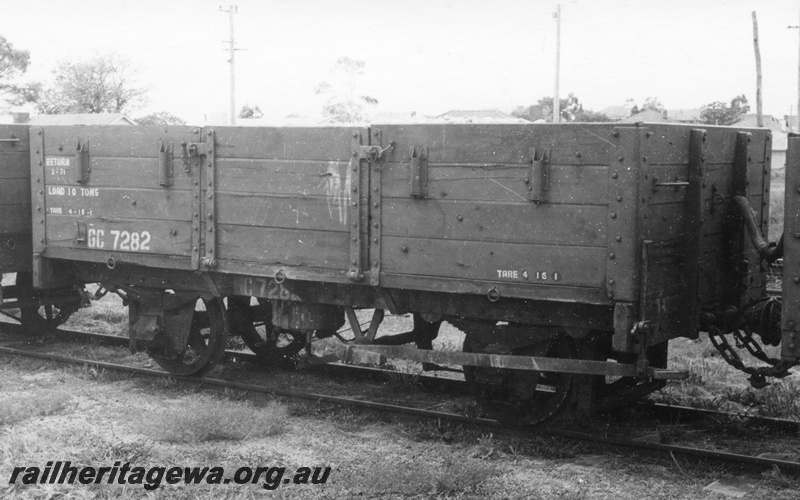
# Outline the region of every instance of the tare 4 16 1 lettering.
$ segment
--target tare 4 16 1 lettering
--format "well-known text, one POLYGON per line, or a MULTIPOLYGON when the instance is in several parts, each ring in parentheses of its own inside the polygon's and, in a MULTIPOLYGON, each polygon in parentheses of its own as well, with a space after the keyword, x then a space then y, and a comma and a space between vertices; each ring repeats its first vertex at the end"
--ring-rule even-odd
POLYGON ((526 270, 522 271, 514 270, 497 270, 497 277, 503 279, 518 279, 542 281, 561 281, 561 273, 556 271, 538 271, 530 273, 526 270))

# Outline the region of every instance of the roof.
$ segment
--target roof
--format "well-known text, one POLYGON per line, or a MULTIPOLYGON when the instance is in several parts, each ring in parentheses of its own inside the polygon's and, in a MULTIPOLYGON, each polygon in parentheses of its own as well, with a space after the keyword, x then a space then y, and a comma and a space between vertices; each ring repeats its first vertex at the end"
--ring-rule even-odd
POLYGON ((515 118, 496 109, 489 109, 487 110, 451 110, 436 117, 441 119, 456 118, 465 118, 481 119, 485 118, 494 119, 502 119, 515 118))
MULTIPOLYGON (((784 131, 784 123, 771 115, 763 115, 763 128, 768 128, 774 131, 784 131)), ((757 128, 757 114, 744 114, 740 118, 733 126, 749 128, 757 128)))
POLYGON ((135 125, 137 123, 121 113, 87 113, 83 114, 63 114, 41 115, 31 116, 28 124, 37 126, 44 125, 135 125))
POLYGON ((667 110, 667 117, 669 121, 676 122, 700 122, 700 116, 702 112, 702 108, 690 108, 688 109, 675 109, 667 110))
POLYGON ((662 112, 649 109, 630 116, 626 118, 619 120, 620 123, 628 123, 651 122, 663 122, 667 121, 662 112))

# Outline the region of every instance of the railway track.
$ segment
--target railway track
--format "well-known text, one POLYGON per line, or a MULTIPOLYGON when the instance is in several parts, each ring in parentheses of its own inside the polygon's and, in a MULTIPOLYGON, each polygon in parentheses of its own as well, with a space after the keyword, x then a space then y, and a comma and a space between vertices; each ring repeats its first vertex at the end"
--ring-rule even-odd
MULTIPOLYGON (((0 344, 0 354, 29 357, 58 363, 89 366, 101 369, 149 377, 170 378, 193 384, 266 394, 290 399, 329 403, 335 405, 375 411, 399 416, 451 422, 467 427, 514 433, 561 438, 583 442, 606 449, 611 448, 623 451, 634 451, 670 457, 674 460, 678 456, 691 461, 712 461, 746 468, 771 469, 778 467, 782 473, 800 477, 800 462, 796 462, 678 445, 661 443, 561 428, 542 426, 534 427, 510 424, 496 420, 426 409, 309 392, 270 387, 265 385, 210 378, 178 377, 162 371, 94 360, 33 351, 0 344)), ((753 424, 788 433, 798 433, 800 423, 795 421, 728 414, 714 411, 648 403, 639 406, 645 411, 663 418, 668 415, 679 416, 684 419, 699 418, 750 418, 753 424)), ((69 330, 59 330, 59 334, 65 337, 91 339, 110 345, 127 345, 127 338, 69 330)), ((425 384, 436 383, 464 390, 463 381, 422 376, 420 382, 425 384)), ((385 370, 365 369, 341 365, 329 368, 338 371, 356 372, 364 376, 384 375, 385 370)), ((257 362, 257 357, 251 354, 228 350, 227 356, 257 362)), ((20 333, 21 329, 15 325, 3 324, 0 330, 11 333, 20 333)))

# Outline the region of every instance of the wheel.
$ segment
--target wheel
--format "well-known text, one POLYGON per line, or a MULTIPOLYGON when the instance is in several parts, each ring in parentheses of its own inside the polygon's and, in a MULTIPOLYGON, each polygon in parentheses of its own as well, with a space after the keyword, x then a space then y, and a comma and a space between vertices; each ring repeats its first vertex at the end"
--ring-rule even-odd
POLYGON ((272 325, 272 307, 268 300, 258 299, 258 305, 251 305, 251 297, 233 296, 228 298, 228 311, 231 324, 231 331, 233 335, 240 335, 246 346, 258 356, 270 361, 280 362, 292 357, 301 351, 306 345, 306 335, 301 332, 283 330, 272 325))
MULTIPOLYGON (((464 366, 464 373, 467 384, 471 392, 481 405, 485 413, 501 420, 531 425, 540 423, 554 416, 568 407, 573 375, 568 373, 505 369, 464 366)), ((537 356, 570 359, 574 357, 574 344, 567 335, 560 334, 529 346, 503 353, 522 356, 537 356)), ((489 346, 468 334, 465 339, 463 351, 475 353, 490 352, 489 346)))
POLYGON ((29 306, 18 309, 8 309, 2 310, 2 314, 13 319, 22 325, 26 331, 35 336, 41 336, 55 329, 68 320, 70 316, 80 308, 81 295, 75 290, 51 290, 42 291, 34 289, 32 285, 32 277, 30 273, 17 273, 15 280, 16 298, 21 301, 30 302, 34 301, 43 302, 53 302, 37 306, 29 306))
POLYGON ((208 372, 220 361, 223 356, 228 336, 228 325, 223 300, 216 298, 211 300, 197 299, 195 306, 195 311, 192 319, 186 347, 180 355, 174 359, 155 354, 150 354, 154 361, 165 370, 172 374, 180 376, 200 376, 208 372))

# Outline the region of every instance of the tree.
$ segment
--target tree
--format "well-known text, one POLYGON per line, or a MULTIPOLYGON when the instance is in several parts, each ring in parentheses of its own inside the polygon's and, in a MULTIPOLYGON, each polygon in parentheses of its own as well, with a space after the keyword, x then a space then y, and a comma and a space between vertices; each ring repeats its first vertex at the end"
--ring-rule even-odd
POLYGON ((38 111, 46 114, 81 113, 127 112, 138 107, 146 102, 147 88, 136 85, 136 69, 127 61, 113 54, 95 55, 89 60, 74 62, 61 62, 54 72, 55 76, 53 81, 45 87, 37 103, 38 111))
MULTIPOLYGON (((537 104, 526 107, 519 106, 512 112, 512 116, 529 120, 530 121, 544 120, 549 122, 553 121, 553 109, 554 97, 543 97, 537 101, 537 104)), ((584 111, 579 99, 574 94, 570 93, 566 99, 560 99, 560 115, 563 121, 575 121, 577 116, 584 111)))
POLYGON ((141 117, 135 120, 139 125, 158 126, 181 126, 186 125, 186 122, 182 119, 168 112, 155 112, 141 117))
POLYGON ((575 117, 574 122, 608 122, 612 121, 608 116, 602 113, 596 112, 589 110, 581 110, 575 117))
POLYGON ((29 51, 15 49, 11 43, 4 37, 0 35, 0 99, 3 99, 14 105, 18 105, 35 100, 38 94, 39 87, 35 84, 23 85, 13 83, 16 79, 25 73, 28 67, 30 59, 30 55, 29 51))
POLYGON ((365 62, 351 59, 347 57, 340 57, 330 71, 330 81, 322 81, 315 89, 315 93, 326 98, 322 108, 323 116, 332 117, 342 122, 361 122, 367 120, 366 109, 379 103, 377 99, 360 93, 360 82, 364 72, 365 62))
POLYGON ((260 109, 258 105, 252 106, 247 102, 242 108, 238 115, 238 118, 245 118, 243 119, 252 118, 263 118, 263 113, 260 109))
POLYGON ((643 105, 641 106, 640 111, 652 110, 663 113, 665 109, 661 102, 660 102, 658 98, 654 97, 647 97, 643 105))
POLYGON ((702 107, 700 118, 703 123, 717 125, 731 125, 739 121, 741 117, 749 111, 750 107, 744 94, 743 94, 732 99, 730 105, 724 103, 720 101, 716 101, 702 107))

